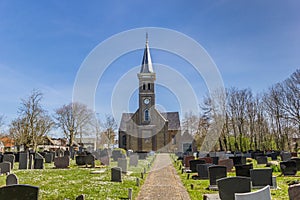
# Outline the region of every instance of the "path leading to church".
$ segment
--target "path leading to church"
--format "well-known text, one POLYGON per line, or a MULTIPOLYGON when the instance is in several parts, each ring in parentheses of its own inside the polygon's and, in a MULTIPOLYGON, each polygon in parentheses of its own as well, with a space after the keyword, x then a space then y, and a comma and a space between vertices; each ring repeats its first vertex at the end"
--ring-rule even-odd
POLYGON ((137 200, 190 200, 190 198, 180 179, 180 178, 177 174, 176 170, 172 164, 171 157, 167 154, 158 154, 148 175, 138 195, 137 200))

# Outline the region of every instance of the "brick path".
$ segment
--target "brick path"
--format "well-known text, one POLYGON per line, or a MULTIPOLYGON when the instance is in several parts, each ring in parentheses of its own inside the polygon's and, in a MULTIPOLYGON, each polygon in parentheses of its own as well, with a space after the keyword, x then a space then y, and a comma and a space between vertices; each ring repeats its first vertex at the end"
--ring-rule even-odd
POLYGON ((179 177, 175 169, 172 164, 171 157, 167 154, 158 154, 153 164, 151 171, 148 175, 140 191, 136 200, 191 200, 179 177))

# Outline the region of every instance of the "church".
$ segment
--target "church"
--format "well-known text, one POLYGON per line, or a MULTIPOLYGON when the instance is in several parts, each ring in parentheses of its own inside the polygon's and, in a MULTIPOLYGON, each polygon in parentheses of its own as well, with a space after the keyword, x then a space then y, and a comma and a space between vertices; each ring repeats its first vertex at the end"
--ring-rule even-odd
POLYGON ((161 112, 155 108, 155 103, 156 99, 155 92, 155 86, 156 74, 153 68, 151 58, 149 46, 147 37, 140 71, 137 75, 139 82, 139 107, 135 113, 123 113, 121 119, 119 130, 119 147, 127 150, 131 149, 135 152, 151 152, 149 151, 167 152, 174 151, 177 145, 176 144, 177 133, 180 133, 180 121, 178 112, 161 112))

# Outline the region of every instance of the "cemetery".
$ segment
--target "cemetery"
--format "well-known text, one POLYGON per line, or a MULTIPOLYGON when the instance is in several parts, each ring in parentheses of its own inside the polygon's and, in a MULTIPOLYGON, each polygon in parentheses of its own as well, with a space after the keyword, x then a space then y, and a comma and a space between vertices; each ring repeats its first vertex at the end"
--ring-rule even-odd
POLYGON ((178 174, 179 174, 182 182, 189 194, 191 199, 217 200, 220 199, 236 199, 241 200, 254 199, 269 200, 290 199, 295 200, 300 198, 300 190, 295 189, 300 187, 300 174, 297 167, 299 167, 297 153, 283 152, 272 152, 272 157, 270 152, 249 152, 245 153, 231 152, 220 152, 195 153, 188 155, 181 153, 176 153, 176 155, 172 155, 174 165, 178 174), (210 160, 210 155, 214 155, 218 154, 219 161, 216 165, 210 162, 202 163, 201 160, 210 160), (198 170, 190 170, 195 167, 198 170), (201 154, 201 158, 196 156, 201 154), (196 166, 193 166, 195 162, 196 166))
POLYGON ((93 152, 70 152, 61 150, 54 152, 41 152, 37 153, 31 152, 6 152, 0 155, 0 199, 20 199, 24 200, 45 199, 73 199, 130 199, 134 199, 137 195, 146 178, 155 157, 153 154, 146 155, 145 159, 139 159, 137 154, 126 155, 127 151, 117 149, 115 150, 100 150, 93 152), (69 156, 74 153, 74 160, 69 156))

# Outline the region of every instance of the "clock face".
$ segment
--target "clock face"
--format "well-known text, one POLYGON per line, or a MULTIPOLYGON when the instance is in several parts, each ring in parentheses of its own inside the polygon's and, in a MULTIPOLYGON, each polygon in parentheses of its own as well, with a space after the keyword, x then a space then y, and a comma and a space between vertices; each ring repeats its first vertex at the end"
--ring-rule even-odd
POLYGON ((150 102, 149 98, 145 98, 144 101, 145 104, 149 104, 150 102))

